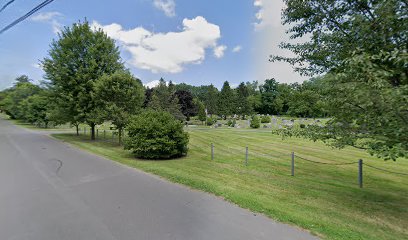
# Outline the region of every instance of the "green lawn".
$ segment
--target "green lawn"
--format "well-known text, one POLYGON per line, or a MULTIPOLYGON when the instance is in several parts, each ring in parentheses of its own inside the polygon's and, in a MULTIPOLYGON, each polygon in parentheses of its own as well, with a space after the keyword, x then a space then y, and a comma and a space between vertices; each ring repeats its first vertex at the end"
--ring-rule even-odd
POLYGON ((296 177, 290 176, 290 154, 293 150, 298 155, 312 160, 333 163, 344 163, 361 159, 374 166, 400 172, 408 172, 408 162, 403 158, 396 162, 379 160, 357 149, 334 150, 322 144, 296 138, 283 140, 266 130, 216 129, 198 129, 190 130, 190 150, 188 156, 182 159, 163 161, 148 161, 135 159, 118 145, 104 141, 90 142, 87 137, 64 134, 53 135, 57 138, 126 165, 161 176, 171 181, 184 184, 193 188, 216 194, 244 208, 267 215, 274 219, 304 228, 325 239, 408 239, 408 176, 400 176, 364 167, 364 189, 359 189, 357 182, 357 165, 336 166, 316 164, 296 159, 296 177), (249 146, 249 166, 244 166, 245 146, 249 146), (215 144, 215 160, 211 161, 210 143, 215 144))

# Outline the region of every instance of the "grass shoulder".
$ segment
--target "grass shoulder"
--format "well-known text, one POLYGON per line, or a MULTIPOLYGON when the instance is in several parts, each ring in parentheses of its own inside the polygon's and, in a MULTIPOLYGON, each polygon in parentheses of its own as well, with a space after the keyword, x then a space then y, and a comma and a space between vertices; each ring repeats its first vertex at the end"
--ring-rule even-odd
POLYGON ((56 138, 125 165, 157 175, 174 182, 183 184, 196 189, 212 193, 251 211, 264 214, 279 221, 295 225, 308 230, 325 239, 404 239, 408 237, 408 231, 404 226, 408 226, 408 187, 406 183, 406 177, 383 173, 365 169, 365 188, 359 189, 357 183, 357 165, 344 166, 316 165, 306 162, 296 161, 296 177, 290 177, 290 153, 294 151, 301 156, 318 161, 339 163, 353 161, 362 158, 364 161, 379 167, 408 172, 408 165, 405 159, 398 162, 387 162, 371 157, 364 152, 356 149, 334 150, 322 144, 302 139, 293 138, 284 140, 263 130, 255 131, 239 129, 229 129, 189 128, 190 139, 188 156, 180 159, 164 161, 150 161, 135 159, 130 152, 125 150, 116 143, 100 140, 93 142, 86 136, 77 136, 70 134, 60 134, 52 135, 56 138), (249 146, 249 166, 244 166, 245 146, 249 146), (215 144, 215 160, 211 162, 210 147, 211 142, 215 144))

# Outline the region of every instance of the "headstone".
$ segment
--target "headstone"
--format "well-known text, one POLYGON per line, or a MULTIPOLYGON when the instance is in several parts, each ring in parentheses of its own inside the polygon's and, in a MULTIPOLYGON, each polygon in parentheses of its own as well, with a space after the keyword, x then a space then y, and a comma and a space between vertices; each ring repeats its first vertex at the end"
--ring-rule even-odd
POLYGON ((273 125, 277 125, 277 119, 276 118, 272 118, 272 123, 273 125))

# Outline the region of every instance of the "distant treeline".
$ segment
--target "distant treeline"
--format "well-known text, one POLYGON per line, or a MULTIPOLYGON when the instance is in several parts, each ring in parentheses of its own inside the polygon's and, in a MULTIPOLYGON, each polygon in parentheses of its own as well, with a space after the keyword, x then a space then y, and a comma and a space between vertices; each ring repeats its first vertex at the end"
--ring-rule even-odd
MULTIPOLYGON (((243 82, 233 89, 228 82, 224 82, 221 91, 212 85, 194 86, 185 83, 179 84, 167 83, 161 78, 159 85, 153 88, 145 88, 144 108, 160 108, 168 110, 178 119, 185 120, 198 115, 202 105, 208 114, 221 116, 242 115, 264 114, 285 115, 297 117, 326 117, 325 106, 325 91, 323 80, 316 78, 300 84, 289 84, 279 83, 273 79, 266 80, 262 85, 257 82, 243 82)), ((13 87, 0 91, 0 109, 14 119, 19 119, 46 127, 51 122, 58 125, 59 119, 53 117, 51 105, 53 105, 52 96, 46 84, 37 85, 32 83, 28 76, 23 75, 17 78, 13 87)))

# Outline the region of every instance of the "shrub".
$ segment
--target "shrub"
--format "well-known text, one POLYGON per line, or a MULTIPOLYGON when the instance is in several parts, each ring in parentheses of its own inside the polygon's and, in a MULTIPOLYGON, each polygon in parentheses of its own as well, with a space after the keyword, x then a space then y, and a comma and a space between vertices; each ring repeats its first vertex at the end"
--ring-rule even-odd
POLYGON ((252 118, 250 125, 251 128, 260 128, 260 120, 258 116, 256 115, 255 114, 252 118))
POLYGON ((231 127, 235 127, 236 125, 237 124, 235 119, 233 119, 231 126, 231 127))
POLYGON ((179 157, 187 154, 188 149, 187 147, 189 139, 188 134, 184 131, 182 123, 174 118, 171 113, 162 111, 148 110, 132 118, 127 128, 128 132, 128 136, 125 145, 125 149, 131 150, 137 158, 152 159, 167 159, 179 157))
POLYGON ((269 116, 262 116, 261 121, 261 123, 270 123, 271 121, 271 117, 269 116))
POLYGON ((234 119, 231 120, 230 118, 227 123, 228 126, 231 127, 235 127, 236 123, 236 120, 234 119))
POLYGON ((306 125, 302 123, 301 125, 300 123, 300 128, 305 128, 306 126, 306 125))
POLYGON ((217 122, 217 118, 215 118, 207 117, 207 126, 211 126, 215 124, 217 122))
POLYGON ((228 126, 231 126, 232 124, 232 120, 230 118, 227 123, 228 126))

